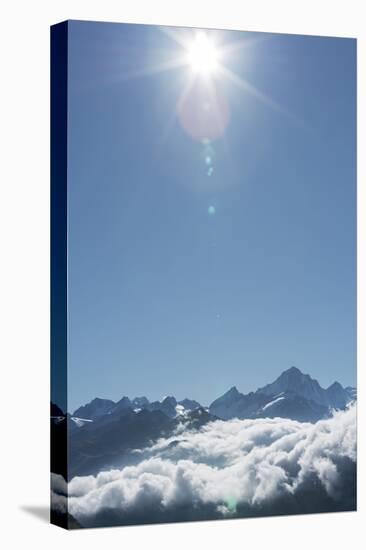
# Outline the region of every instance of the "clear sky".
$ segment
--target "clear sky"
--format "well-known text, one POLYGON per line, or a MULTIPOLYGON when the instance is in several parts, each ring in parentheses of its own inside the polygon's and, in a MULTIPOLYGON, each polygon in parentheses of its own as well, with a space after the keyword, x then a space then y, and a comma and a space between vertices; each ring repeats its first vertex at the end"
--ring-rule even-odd
POLYGON ((207 405, 234 384, 245 393, 271 381, 292 364, 313 376, 325 387, 336 379, 344 385, 356 384, 356 40, 348 39, 218 31, 203 35, 216 47, 215 65, 209 75, 202 73, 211 59, 186 60, 197 37, 195 30, 120 24, 69 22, 69 410, 97 396, 118 399, 123 395, 144 395, 153 400, 172 393, 179 399, 192 397, 207 405))

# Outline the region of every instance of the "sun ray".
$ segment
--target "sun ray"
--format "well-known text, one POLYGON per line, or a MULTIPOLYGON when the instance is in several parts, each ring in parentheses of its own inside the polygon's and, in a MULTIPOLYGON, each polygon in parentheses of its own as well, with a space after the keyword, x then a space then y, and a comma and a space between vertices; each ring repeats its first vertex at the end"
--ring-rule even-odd
POLYGON ((177 70, 185 64, 177 58, 171 60, 154 65, 145 67, 138 70, 131 71, 126 73, 122 79, 123 80, 128 80, 136 78, 140 78, 152 76, 168 71, 177 70))
MULTIPOLYGON (((229 106, 227 101, 218 87, 220 78, 223 83, 227 81, 265 105, 298 125, 304 126, 304 123, 272 98, 261 91, 248 81, 231 70, 225 65, 225 61, 232 54, 238 51, 243 51, 244 56, 247 48, 260 39, 255 37, 239 41, 226 42, 217 35, 217 31, 200 29, 168 28, 160 28, 161 32, 171 40, 174 51, 168 52, 169 58, 165 53, 165 60, 135 70, 126 74, 122 79, 142 78, 156 75, 164 72, 185 69, 190 69, 187 74, 187 81, 178 97, 175 108, 167 118, 159 141, 162 145, 167 142, 175 122, 181 116, 180 108, 189 97, 196 85, 207 87, 207 95, 212 121, 217 121, 209 126, 223 129, 218 132, 213 132, 212 138, 224 137, 227 121, 223 120, 222 105, 222 100, 229 106)), ((186 118, 183 123, 184 129, 195 139, 199 138, 196 133, 191 134, 192 128, 186 128, 186 118)), ((202 94, 198 94, 197 100, 202 99, 202 94)), ((229 149, 225 139, 225 149, 229 149)), ((207 139, 211 140, 209 135, 207 139)))
POLYGON ((303 127, 306 126, 304 122, 289 111, 280 104, 272 99, 272 98, 259 90, 253 85, 230 70, 220 64, 219 69, 218 69, 222 75, 238 87, 247 93, 251 95, 260 101, 273 110, 283 115, 293 122, 303 127))
POLYGON ((176 28, 168 27, 160 27, 160 31, 171 39, 184 49, 186 49, 191 40, 194 38, 194 29, 189 29, 177 27, 176 28))

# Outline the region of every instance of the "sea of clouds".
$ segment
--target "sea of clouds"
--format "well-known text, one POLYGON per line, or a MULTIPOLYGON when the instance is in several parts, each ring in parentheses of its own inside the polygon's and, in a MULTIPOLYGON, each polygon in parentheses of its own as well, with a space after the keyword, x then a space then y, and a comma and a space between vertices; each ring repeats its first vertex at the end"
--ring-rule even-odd
POLYGON ((335 412, 333 417, 310 424, 281 418, 269 419, 217 421, 208 424, 197 431, 188 431, 182 426, 173 437, 162 439, 149 448, 135 451, 136 465, 102 472, 95 476, 74 477, 67 485, 61 476, 53 476, 53 507, 62 510, 65 506, 65 495, 68 494, 68 511, 83 526, 110 525, 151 522, 209 519, 279 514, 348 510, 356 508, 356 406, 352 405, 345 411, 335 412))

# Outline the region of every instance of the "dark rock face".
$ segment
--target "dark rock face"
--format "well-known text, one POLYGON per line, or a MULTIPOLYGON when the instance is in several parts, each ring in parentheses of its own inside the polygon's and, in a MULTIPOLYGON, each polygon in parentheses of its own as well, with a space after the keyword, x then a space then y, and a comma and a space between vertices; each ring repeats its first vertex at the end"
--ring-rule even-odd
POLYGON ((107 423, 102 419, 71 433, 69 439, 69 465, 68 474, 69 480, 76 475, 85 475, 94 474, 104 468, 120 467, 123 463, 130 450, 143 448, 160 437, 169 435, 174 426, 174 422, 160 411, 149 411, 143 410, 137 414, 130 410, 126 414, 114 415, 107 423))
POLYGON ((194 410, 199 408, 202 406, 197 401, 190 399, 186 398, 182 400, 177 403, 182 406, 186 409, 190 410, 194 410))
POLYGON ((198 429, 206 423, 217 419, 201 407, 183 416, 172 419, 159 410, 154 411, 142 410, 136 413, 131 410, 124 414, 111 416, 108 420, 102 418, 99 420, 69 432, 69 459, 67 475, 69 479, 77 475, 84 475, 97 474, 101 469, 119 468, 125 465, 134 463, 140 458, 135 449, 143 449, 162 437, 169 437, 182 421, 188 429, 198 429))
POLYGON ((89 403, 85 405, 80 407, 74 411, 73 416, 86 419, 95 419, 101 416, 110 412, 116 404, 113 400, 96 398, 89 403))

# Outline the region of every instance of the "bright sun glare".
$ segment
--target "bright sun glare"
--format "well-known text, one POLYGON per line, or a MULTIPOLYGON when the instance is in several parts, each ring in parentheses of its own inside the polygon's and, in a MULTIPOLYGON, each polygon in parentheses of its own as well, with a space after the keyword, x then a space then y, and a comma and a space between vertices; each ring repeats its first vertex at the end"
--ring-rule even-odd
POLYGON ((203 75, 210 75, 218 68, 218 52, 213 43, 209 39, 206 34, 202 32, 197 34, 191 45, 189 46, 187 54, 187 61, 194 72, 203 75))

